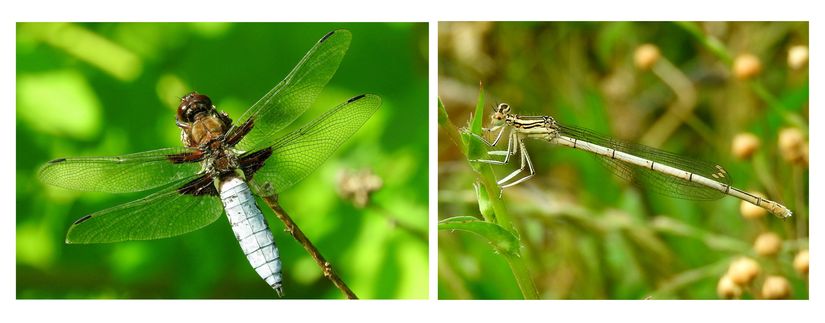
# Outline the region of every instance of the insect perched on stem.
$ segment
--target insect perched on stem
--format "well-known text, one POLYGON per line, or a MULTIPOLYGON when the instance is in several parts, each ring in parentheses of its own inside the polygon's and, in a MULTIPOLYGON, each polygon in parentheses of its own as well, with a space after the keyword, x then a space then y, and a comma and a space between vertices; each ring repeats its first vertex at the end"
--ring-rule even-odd
POLYGON ((473 161, 498 165, 508 164, 512 156, 519 155, 521 167, 496 182, 503 189, 523 182, 534 176, 535 170, 524 143, 525 138, 537 139, 572 148, 586 151, 598 155, 613 172, 622 178, 648 184, 658 192, 668 196, 687 199, 702 200, 718 199, 725 195, 730 195, 765 209, 782 219, 792 216, 792 212, 781 204, 744 191, 730 185, 730 177, 722 166, 687 158, 668 152, 638 144, 629 143, 604 137, 589 130, 560 124, 551 116, 521 116, 511 113, 511 107, 506 103, 502 103, 495 107, 491 117, 491 126, 484 131, 497 133, 493 143, 481 136, 475 135, 490 147, 495 147, 507 131, 507 149, 488 151, 490 156, 503 156, 503 159, 479 159, 473 161), (517 179, 525 170, 529 173, 517 179))

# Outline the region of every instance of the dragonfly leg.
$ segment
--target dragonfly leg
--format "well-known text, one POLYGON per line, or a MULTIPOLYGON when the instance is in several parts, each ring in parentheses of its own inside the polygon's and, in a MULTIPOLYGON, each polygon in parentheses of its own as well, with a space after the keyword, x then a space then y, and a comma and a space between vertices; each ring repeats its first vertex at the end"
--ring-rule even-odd
POLYGON ((525 147, 523 142, 519 140, 518 143, 521 153, 521 165, 520 169, 515 171, 502 180, 498 181, 498 184, 501 185, 501 189, 502 189, 516 185, 529 179, 535 175, 535 171, 528 153, 525 147), (524 170, 526 164, 529 171, 529 174, 517 180, 505 185, 502 184, 524 170))

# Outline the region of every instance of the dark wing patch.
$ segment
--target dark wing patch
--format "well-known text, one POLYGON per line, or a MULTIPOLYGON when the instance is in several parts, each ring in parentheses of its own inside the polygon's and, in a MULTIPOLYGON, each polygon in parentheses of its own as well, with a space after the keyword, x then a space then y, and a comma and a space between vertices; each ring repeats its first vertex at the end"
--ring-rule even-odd
POLYGON ((216 187, 214 186, 212 177, 207 175, 202 175, 178 188, 178 192, 185 195, 200 196, 219 196, 216 187))
POLYGON ((226 143, 230 146, 234 146, 250 132, 254 128, 255 116, 251 117, 245 122, 238 127, 233 127, 229 132, 226 138, 226 143))
POLYGON ((172 163, 177 164, 193 162, 198 162, 203 160, 205 156, 204 152, 201 150, 196 150, 196 151, 180 153, 176 154, 171 154, 167 156, 167 159, 171 161, 172 163))
POLYGON ((242 156, 240 162, 242 170, 247 179, 247 180, 251 180, 256 172, 263 167, 268 158, 272 155, 272 147, 268 147, 259 151, 242 156))

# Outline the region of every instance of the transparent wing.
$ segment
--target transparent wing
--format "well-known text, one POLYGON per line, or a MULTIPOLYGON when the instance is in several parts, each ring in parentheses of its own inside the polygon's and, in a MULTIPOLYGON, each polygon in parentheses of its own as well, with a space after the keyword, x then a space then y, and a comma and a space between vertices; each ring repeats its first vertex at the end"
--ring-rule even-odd
MULTIPOLYGON (((570 126, 559 125, 562 134, 575 138, 628 153, 634 155, 709 178, 725 184, 730 184, 730 178, 721 166, 703 161, 693 159, 639 144, 631 143, 605 137, 586 129, 570 126)), ((626 180, 649 188, 653 192, 666 196, 677 198, 693 200, 714 200, 723 197, 724 193, 700 184, 657 172, 645 167, 640 167, 615 159, 599 156, 605 166, 618 176, 626 180)))
POLYGON ((359 129, 373 114, 380 107, 381 101, 379 96, 367 94, 354 97, 343 104, 332 109, 303 127, 292 132, 281 138, 271 147, 272 155, 258 171, 253 174, 252 180, 261 184, 267 182, 271 183, 276 193, 282 192, 301 180, 323 163, 336 149, 359 129))
POLYGON ((253 128, 235 147, 246 152, 270 146, 274 141, 274 135, 305 112, 337 70, 342 59, 349 47, 351 39, 351 33, 346 30, 336 30, 327 34, 312 48, 308 52, 287 76, 240 117, 238 125, 242 125, 248 121, 253 123, 253 128))
POLYGON ((134 240, 144 240, 166 238, 190 232, 201 228, 215 221, 222 213, 222 205, 220 200, 217 196, 184 194, 179 191, 186 190, 186 179, 168 188, 141 199, 123 204, 87 215, 77 220, 69 229, 66 240, 67 243, 107 243, 134 240))
POLYGON ((198 152, 196 149, 182 148, 168 148, 120 156, 61 158, 50 161, 39 170, 38 177, 43 183, 74 190, 118 193, 142 191, 163 186, 180 179, 194 175, 201 170, 201 165, 194 161, 185 161, 186 157, 198 152))

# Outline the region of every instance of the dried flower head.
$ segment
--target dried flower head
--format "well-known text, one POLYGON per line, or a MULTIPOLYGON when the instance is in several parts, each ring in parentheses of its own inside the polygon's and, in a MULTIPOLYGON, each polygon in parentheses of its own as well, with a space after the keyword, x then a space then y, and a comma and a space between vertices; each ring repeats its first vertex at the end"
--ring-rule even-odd
POLYGON ((787 58, 789 67, 796 70, 802 68, 807 64, 808 60, 808 47, 804 45, 797 45, 791 47, 788 52, 788 56, 787 58))
POLYGON ((753 281, 760 271, 760 267, 756 261, 750 258, 743 257, 734 261, 730 266, 726 275, 729 276, 732 281, 738 285, 746 285, 753 281))
POLYGON ((755 135, 751 133, 741 133, 736 135, 733 139, 732 144, 732 152, 734 156, 740 159, 749 159, 758 149, 761 144, 759 138, 755 135))
POLYGON ((782 245, 782 239, 776 234, 772 232, 766 232, 759 235, 756 239, 754 243, 754 248, 757 254, 764 256, 774 256, 780 252, 782 245))
POLYGON ((758 75, 761 71, 762 67, 759 58, 752 54, 741 54, 734 59, 733 68, 733 73, 737 78, 741 80, 745 80, 750 79, 758 75))
POLYGON ((807 275, 809 270, 809 251, 806 249, 798 252, 794 258, 793 265, 796 271, 802 275, 807 275))
POLYGON ((339 175, 338 190, 342 198, 349 200, 356 206, 362 208, 368 205, 370 194, 380 189, 383 185, 381 178, 376 175, 369 169, 365 169, 360 171, 355 171, 345 170, 339 175))
POLYGON ((781 276, 768 276, 765 280, 762 287, 762 297, 766 299, 785 299, 790 297, 791 292, 791 288, 789 283, 787 279, 781 276))
POLYGON ((722 276, 717 285, 717 294, 720 298, 727 299, 737 299, 741 297, 742 293, 742 287, 738 285, 726 274, 722 276))
POLYGON ((784 128, 779 133, 778 143, 780 152, 785 160, 791 163, 800 164, 805 164, 807 157, 807 144, 804 133, 798 128, 784 128))
POLYGON ((643 44, 636 49, 634 56, 635 64, 639 69, 644 70, 648 70, 657 62, 661 55, 658 47, 652 44, 643 44))

